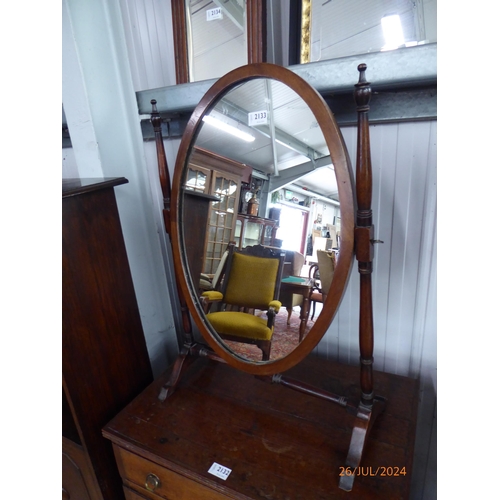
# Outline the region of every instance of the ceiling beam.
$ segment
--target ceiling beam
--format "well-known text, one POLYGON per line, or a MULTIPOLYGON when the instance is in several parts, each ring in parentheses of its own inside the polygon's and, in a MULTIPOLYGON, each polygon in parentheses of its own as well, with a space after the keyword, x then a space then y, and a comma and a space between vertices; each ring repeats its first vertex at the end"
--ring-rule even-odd
POLYGON ((269 180, 269 192, 272 192, 282 188, 294 182, 309 173, 319 168, 323 168, 332 165, 331 157, 328 155, 313 161, 309 161, 281 171, 279 177, 271 177, 269 180))
MULTIPOLYGON (((352 94, 354 85, 357 81, 357 67, 361 62, 366 63, 368 67, 367 76, 372 85, 372 92, 404 89, 427 86, 435 86, 437 82, 437 43, 432 43, 389 51, 364 54, 323 61, 291 66, 287 68, 300 76, 324 96, 342 93, 352 94)), ((151 111, 150 99, 156 99, 158 111, 163 114, 176 114, 184 112, 192 112, 208 89, 218 80, 211 79, 202 81, 141 91, 136 93, 139 111, 140 115, 149 115, 151 111)))
MULTIPOLYGON (((368 67, 369 78, 372 83, 372 96, 370 108, 370 124, 425 120, 437 119, 437 43, 424 45, 400 49, 393 51, 374 53, 294 66, 289 68, 300 75, 321 93, 334 113, 337 123, 341 126, 356 125, 357 116, 352 96, 357 70, 349 65, 363 61, 372 62, 368 67), (350 83, 349 92, 347 88, 347 79, 350 83)), ((157 99, 157 106, 162 117, 170 120, 169 124, 164 123, 162 129, 165 138, 181 137, 192 112, 203 96, 217 79, 141 91, 136 94, 144 140, 154 140, 154 133, 150 121, 151 99, 157 99)), ((63 146, 71 147, 69 138, 63 146)))
POLYGON ((224 1, 218 0, 213 0, 216 5, 221 8, 223 12, 241 31, 245 31, 246 27, 245 18, 245 14, 243 6, 240 6, 238 2, 234 0, 228 0, 224 1))
MULTIPOLYGON (((271 129, 269 125, 264 125, 248 126, 248 112, 235 104, 235 103, 223 98, 216 105, 214 109, 224 114, 227 114, 244 126, 257 131, 266 137, 271 139, 272 137, 271 129)), ((291 135, 276 127, 275 132, 275 139, 290 149, 309 158, 317 158, 322 156, 323 154, 308 146, 291 135)))

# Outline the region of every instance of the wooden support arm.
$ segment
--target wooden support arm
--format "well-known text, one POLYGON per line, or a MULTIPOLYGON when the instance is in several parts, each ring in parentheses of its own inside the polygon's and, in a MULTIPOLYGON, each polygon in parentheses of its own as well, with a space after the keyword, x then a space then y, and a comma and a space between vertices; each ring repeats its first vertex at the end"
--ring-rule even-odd
POLYGON ((157 156, 158 170, 163 198, 163 215, 165 227, 168 234, 170 234, 170 213, 171 191, 171 185, 166 156, 164 146, 162 132, 162 124, 163 120, 160 115, 156 107, 157 101, 153 98, 151 101, 152 106, 151 121, 154 131, 157 156))

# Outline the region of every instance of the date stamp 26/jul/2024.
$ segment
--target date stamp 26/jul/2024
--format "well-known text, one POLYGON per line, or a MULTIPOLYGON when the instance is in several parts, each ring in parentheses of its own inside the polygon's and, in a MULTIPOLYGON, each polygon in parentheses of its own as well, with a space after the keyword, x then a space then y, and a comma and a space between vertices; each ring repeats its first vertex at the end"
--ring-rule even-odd
POLYGON ((391 477, 406 476, 406 471, 405 467, 389 466, 380 466, 374 467, 370 466, 360 467, 362 466, 354 467, 346 467, 340 466, 339 476, 364 476, 377 477, 375 476, 384 477, 391 477))

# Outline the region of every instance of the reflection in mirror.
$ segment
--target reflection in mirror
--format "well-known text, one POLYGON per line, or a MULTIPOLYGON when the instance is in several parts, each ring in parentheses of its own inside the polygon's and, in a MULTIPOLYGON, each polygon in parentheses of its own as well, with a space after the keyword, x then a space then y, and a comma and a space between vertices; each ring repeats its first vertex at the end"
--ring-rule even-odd
POLYGON ((373 0, 369 2, 362 0, 327 1, 321 0, 301 0, 301 29, 300 62, 304 63, 330 59, 372 52, 389 50, 437 41, 437 0, 416 1, 410 0, 373 0))
POLYGON ((340 213, 335 172, 325 138, 316 118, 304 100, 293 90, 281 82, 267 78, 252 79, 233 88, 215 102, 201 122, 184 170, 181 221, 187 263, 194 293, 199 295, 199 306, 207 315, 208 323, 234 354, 250 361, 272 361, 286 356, 303 341, 318 316, 332 280, 340 239, 340 213), (241 252, 250 249, 266 253, 241 263, 241 252), (239 302, 231 296, 237 294, 240 287, 246 299, 251 298, 250 302, 239 302), (322 250, 326 254, 329 267, 324 267, 319 259, 322 250), (200 210, 204 211, 205 224, 195 222, 200 210), (239 307, 246 315, 226 313, 239 307), (315 316, 311 318, 310 308, 311 300, 315 307, 315 316), (255 297, 260 289, 267 289, 263 297, 255 297), (283 262, 277 267, 280 257, 283 262))
POLYGON ((235 68, 247 64, 247 11, 246 0, 207 1, 193 0, 185 0, 189 74, 189 81, 199 81, 218 77, 235 68))

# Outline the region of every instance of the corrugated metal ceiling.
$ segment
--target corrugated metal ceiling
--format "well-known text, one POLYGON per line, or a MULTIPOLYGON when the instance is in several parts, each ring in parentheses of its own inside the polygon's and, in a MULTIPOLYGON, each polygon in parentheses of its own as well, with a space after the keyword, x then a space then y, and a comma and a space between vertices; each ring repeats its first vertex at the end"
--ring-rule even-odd
POLYGON ((253 142, 247 142, 215 127, 211 124, 204 123, 196 141, 198 146, 247 165, 264 174, 274 175, 296 166, 305 165, 310 174, 306 175, 300 179, 300 186, 319 189, 318 193, 336 199, 337 191, 336 180, 330 169, 324 170, 332 165, 330 161, 316 171, 315 160, 329 156, 329 152, 322 132, 314 115, 302 98, 286 85, 280 82, 261 78, 246 82, 227 93, 210 112, 210 116, 254 137, 253 142), (249 117, 252 112, 267 112, 267 120, 265 124, 257 125, 249 125, 249 117))

